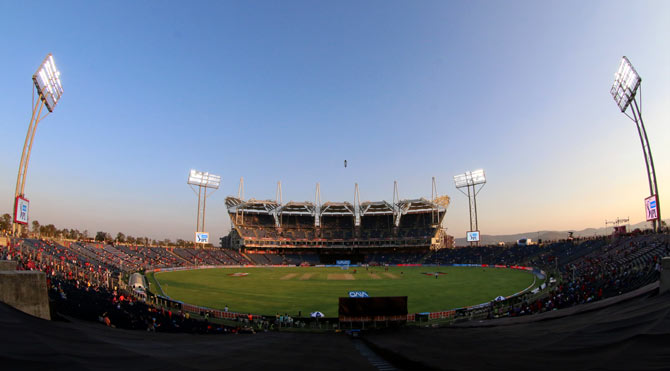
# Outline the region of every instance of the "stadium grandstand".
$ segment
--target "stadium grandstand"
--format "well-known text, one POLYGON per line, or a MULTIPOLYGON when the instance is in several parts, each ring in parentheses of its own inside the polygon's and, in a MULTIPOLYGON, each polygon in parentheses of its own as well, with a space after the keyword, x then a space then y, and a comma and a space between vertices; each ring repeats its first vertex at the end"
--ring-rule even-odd
MULTIPOLYGON (((517 265, 529 265, 544 270, 554 278, 555 284, 549 285, 543 295, 533 296, 533 302, 528 301, 528 294, 497 304, 495 312, 485 311, 479 314, 486 318, 526 315, 587 303, 621 295, 658 281, 661 270, 661 258, 670 255, 670 241, 667 234, 633 234, 551 242, 538 246, 492 246, 464 247, 421 252, 376 252, 367 254, 363 263, 371 266, 393 264, 422 264, 428 266, 447 266, 453 264, 471 264, 512 266, 517 265)), ((73 280, 108 288, 125 286, 122 279, 132 273, 156 269, 266 265, 319 265, 319 251, 294 254, 288 248, 286 253, 269 252, 264 254, 249 255, 230 249, 177 248, 156 246, 115 245, 30 239, 21 239, 16 243, 0 248, 0 259, 18 262, 18 270, 34 270, 46 272, 49 279, 73 280)))
POLYGON ((449 196, 441 196, 431 200, 423 198, 391 202, 383 201, 357 203, 341 202, 326 202, 322 204, 292 201, 285 204, 271 200, 244 200, 238 197, 226 197, 226 204, 232 225, 230 245, 242 251, 251 254, 280 253, 299 254, 320 252, 322 262, 329 262, 341 256, 361 263, 367 254, 386 251, 393 252, 411 252, 415 254, 422 254, 445 247, 451 240, 442 225, 449 203, 449 196))
POLYGON ((138 368, 169 366, 187 369, 208 369, 222 365, 244 368, 310 368, 317 364, 320 369, 393 369, 442 369, 446 363, 450 369, 498 369, 497 365, 513 365, 524 370, 530 360, 535 368, 545 357, 561 356, 543 367, 547 369, 663 369, 667 364, 670 309, 667 293, 659 295, 662 257, 670 255, 669 234, 631 233, 624 235, 557 241, 530 246, 485 246, 397 253, 374 252, 366 255, 365 264, 432 264, 473 263, 484 265, 531 265, 545 270, 551 278, 543 291, 481 306, 459 310, 446 328, 424 328, 413 326, 390 332, 368 332, 362 343, 334 334, 301 334, 289 331, 278 331, 279 317, 254 315, 235 322, 209 321, 215 314, 147 292, 148 296, 124 283, 132 272, 158 268, 192 268, 205 266, 300 264, 306 261, 318 262, 319 252, 292 254, 292 249, 260 255, 266 260, 252 261, 240 252, 230 249, 172 248, 157 246, 119 245, 31 239, 15 240, 0 249, 0 258, 16 262, 18 271, 40 271, 45 273, 53 321, 37 320, 0 303, 0 335, 5 341, 1 352, 3 364, 12 369, 48 368, 53 369, 100 368, 101 364, 138 368), (175 337, 175 333, 202 334, 258 334, 248 338, 175 337), (121 360, 117 355, 129 346, 134 350, 121 360), (443 352, 444 343, 454 344, 455 352, 443 352), (115 332, 110 327, 138 331, 115 332), (158 343, 165 352, 155 352, 158 343), (547 338, 547 331, 557 336, 547 338))

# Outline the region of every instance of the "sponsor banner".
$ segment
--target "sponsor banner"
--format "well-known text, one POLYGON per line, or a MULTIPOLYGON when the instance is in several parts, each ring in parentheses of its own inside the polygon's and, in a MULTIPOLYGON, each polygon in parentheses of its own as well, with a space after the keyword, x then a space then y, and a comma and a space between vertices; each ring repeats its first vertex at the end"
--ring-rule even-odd
POLYGON ((466 238, 467 242, 479 242, 480 240, 480 232, 478 231, 468 231, 466 235, 466 238))
MULTIPOLYGON (((317 267, 323 267, 336 268, 340 268, 344 265, 335 265, 329 264, 331 265, 326 264, 328 265, 320 265, 317 267)), ((361 265, 355 264, 352 264, 347 266, 351 267, 358 267, 361 265)))
POLYGON ((410 315, 393 315, 389 316, 339 316, 339 322, 370 322, 377 321, 381 322, 386 321, 407 321, 409 316, 410 315))
POLYGON ((658 218, 657 200, 657 196, 653 195, 645 199, 645 204, 646 220, 648 221, 657 220, 658 218))
POLYGON ((20 224, 27 225, 29 220, 29 215, 28 217, 29 209, 29 200, 18 195, 15 200, 15 205, 14 222, 20 224))
POLYGON ((430 318, 428 319, 441 319, 453 317, 456 313, 455 310, 448 310, 450 311, 433 312, 429 313, 428 317, 430 318))
POLYGON ((336 260, 336 265, 350 265, 351 261, 349 260, 336 260))
POLYGON ((369 297, 368 293, 365 291, 349 291, 349 297, 354 298, 359 297, 369 297))
POLYGON ((205 244, 209 243, 209 233, 207 232, 196 232, 195 235, 195 242, 198 243, 205 244))

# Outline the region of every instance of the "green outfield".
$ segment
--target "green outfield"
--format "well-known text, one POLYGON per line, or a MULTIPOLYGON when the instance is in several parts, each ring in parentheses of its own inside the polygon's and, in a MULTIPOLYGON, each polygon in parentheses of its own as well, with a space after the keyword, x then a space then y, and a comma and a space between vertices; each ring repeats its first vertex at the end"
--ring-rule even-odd
POLYGON ((156 273, 154 277, 148 276, 152 291, 160 293, 153 278, 160 283, 163 293, 173 299, 196 305, 220 309, 228 305, 229 311, 271 315, 278 312, 294 315, 301 311, 303 315, 319 310, 329 317, 337 316, 338 297, 348 296, 348 291, 365 291, 371 296, 408 296, 408 309, 410 313, 440 311, 488 302, 500 295, 505 296, 521 291, 535 282, 531 272, 511 269, 460 267, 390 267, 387 272, 383 267, 341 269, 337 268, 296 267, 287 268, 256 267, 252 268, 217 269, 204 269, 156 273))

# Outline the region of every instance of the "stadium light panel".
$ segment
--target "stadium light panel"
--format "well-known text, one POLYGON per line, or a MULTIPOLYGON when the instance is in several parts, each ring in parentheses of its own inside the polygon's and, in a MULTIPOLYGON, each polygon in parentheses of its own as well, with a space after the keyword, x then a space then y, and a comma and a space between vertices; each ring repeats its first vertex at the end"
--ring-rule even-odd
POLYGON ((466 174, 461 174, 454 176, 454 182, 456 187, 459 188, 465 187, 468 186, 466 174))
POLYGON ((483 169, 479 169, 472 172, 471 173, 472 184, 475 185, 486 183, 486 181, 485 174, 483 169))
POLYGON ((485 175, 484 170, 481 169, 469 172, 468 172, 454 176, 454 182, 456 187, 459 188, 475 185, 483 184, 486 183, 486 179, 485 175))
POLYGON ((217 175, 211 174, 207 172, 198 171, 191 168, 188 179, 188 184, 199 186, 203 186, 209 188, 213 188, 218 189, 221 181, 221 177, 217 175))
POLYGON ((625 112, 628 107, 635 96, 637 90, 642 80, 628 59, 624 56, 616 73, 614 82, 610 92, 622 112, 625 112))
POLYGON ((52 54, 48 54, 47 56, 33 76, 33 80, 40 97, 44 102, 49 112, 52 112, 62 95, 63 91, 62 84, 60 78, 60 73, 55 65, 52 54))

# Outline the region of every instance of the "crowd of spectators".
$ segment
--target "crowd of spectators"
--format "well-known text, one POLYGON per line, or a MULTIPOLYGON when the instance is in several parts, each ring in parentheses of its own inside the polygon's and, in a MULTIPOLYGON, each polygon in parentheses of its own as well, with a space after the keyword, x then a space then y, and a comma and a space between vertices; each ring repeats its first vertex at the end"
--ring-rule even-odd
MULTIPOLYGON (((277 251, 244 254, 230 249, 165 248, 159 247, 73 243, 64 245, 44 240, 25 239, 0 249, 0 258, 18 261, 20 270, 44 270, 49 281, 50 295, 59 312, 102 322, 122 328, 213 333, 228 331, 223 327, 191 320, 187 314, 152 307, 137 300, 129 292, 121 292, 119 282, 121 274, 145 269, 165 267, 183 267, 199 265, 252 264, 262 265, 281 264, 291 265, 318 264, 322 257, 316 252, 285 253, 277 251)), ((526 294, 515 298, 493 303, 487 308, 489 317, 518 316, 564 308, 626 293, 658 280, 661 268, 660 259, 670 254, 670 242, 667 234, 647 234, 560 241, 541 245, 487 246, 465 247, 427 252, 401 251, 379 251, 365 255, 358 255, 361 263, 373 265, 398 264, 454 264, 525 265, 543 270, 553 284, 538 295, 526 294)))
POLYGON ((565 308, 627 293, 658 280, 661 269, 661 258, 670 254, 670 242, 667 234, 651 235, 625 236, 614 239, 606 238, 592 239, 578 243, 570 242, 562 242, 549 245, 547 249, 529 259, 526 263, 542 267, 556 276, 556 285, 550 287, 546 293, 530 300, 528 295, 513 300, 492 305, 489 315, 493 317, 525 315, 565 308))
POLYGON ((125 289, 118 275, 113 275, 109 267, 101 265, 95 266, 93 261, 87 259, 87 254, 80 255, 83 246, 72 244, 69 249, 51 242, 32 240, 25 240, 20 243, 11 243, 7 246, 0 248, 0 259, 17 261, 17 270, 37 270, 45 272, 52 316, 55 320, 70 317, 99 322, 107 326, 119 328, 160 332, 180 332, 206 334, 225 333, 242 331, 244 326, 227 326, 205 320, 194 319, 187 313, 181 311, 152 306, 133 293, 132 288, 125 289))
POLYGON ((179 332, 207 334, 217 333, 234 332, 237 328, 202 320, 193 319, 188 313, 177 310, 154 307, 117 288, 109 289, 104 286, 92 285, 79 280, 70 280, 52 277, 49 296, 55 312, 59 314, 92 321, 97 321, 111 327, 135 330, 142 330, 158 332, 179 332))

